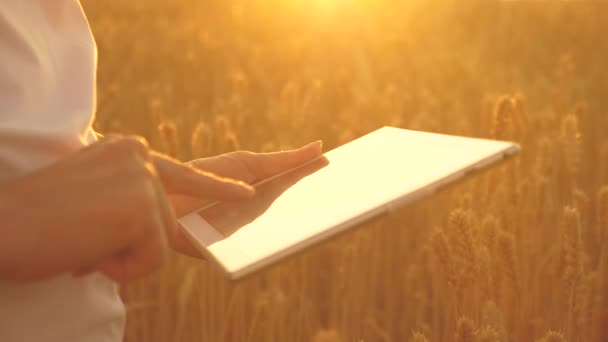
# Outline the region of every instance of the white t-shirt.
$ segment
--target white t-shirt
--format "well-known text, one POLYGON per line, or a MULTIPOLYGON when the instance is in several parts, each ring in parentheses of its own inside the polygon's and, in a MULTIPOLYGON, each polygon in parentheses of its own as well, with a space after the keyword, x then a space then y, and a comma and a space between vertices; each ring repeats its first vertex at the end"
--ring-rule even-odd
MULTIPOLYGON (((0 0, 0 182, 7 182, 47 165, 95 140, 91 125, 95 108, 96 48, 85 16, 78 0, 0 0)), ((79 278, 66 274, 48 280, 24 285, 0 280, 0 342, 42 341, 116 342, 122 340, 124 326, 125 310, 118 294, 117 285, 99 273, 79 278)))

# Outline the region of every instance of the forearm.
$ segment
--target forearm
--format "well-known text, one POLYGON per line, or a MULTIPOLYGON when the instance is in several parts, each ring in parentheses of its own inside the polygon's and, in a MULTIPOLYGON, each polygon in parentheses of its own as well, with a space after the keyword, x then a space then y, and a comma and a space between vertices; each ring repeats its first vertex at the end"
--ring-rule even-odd
POLYGON ((2 223, 0 226, 0 279, 15 280, 20 280, 25 272, 22 263, 24 259, 24 255, 31 252, 37 234, 31 231, 31 225, 27 223, 28 219, 36 213, 27 212, 27 201, 24 201, 24 194, 27 190, 21 180, 17 180, 10 183, 0 186, 0 217, 2 217, 2 223))

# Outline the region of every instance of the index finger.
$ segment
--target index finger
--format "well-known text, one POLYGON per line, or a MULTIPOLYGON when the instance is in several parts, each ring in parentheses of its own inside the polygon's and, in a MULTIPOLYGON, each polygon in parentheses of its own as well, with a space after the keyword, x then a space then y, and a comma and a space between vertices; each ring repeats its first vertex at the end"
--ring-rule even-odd
POLYGON ((201 199, 221 200, 224 201, 239 200, 251 198, 255 192, 254 188, 246 183, 228 178, 220 177, 212 173, 200 170, 194 168, 179 162, 159 153, 153 152, 152 159, 162 183, 168 193, 187 195, 201 199))

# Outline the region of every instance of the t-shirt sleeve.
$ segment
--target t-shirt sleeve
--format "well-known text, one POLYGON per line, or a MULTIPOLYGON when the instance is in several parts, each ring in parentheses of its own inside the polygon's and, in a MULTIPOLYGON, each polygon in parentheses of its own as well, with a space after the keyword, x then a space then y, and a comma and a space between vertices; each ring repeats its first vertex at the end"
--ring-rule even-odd
MULTIPOLYGON (((88 45, 87 39, 75 39, 82 37, 87 38, 88 33, 86 23, 82 23, 82 32, 53 30, 45 19, 43 9, 20 1, 0 0, 0 183, 38 168, 45 166, 95 140, 90 124, 94 99, 91 75, 94 71, 94 45, 88 45), (72 74, 64 71, 69 67, 73 67, 72 74), (79 94, 78 89, 83 89, 79 94)), ((75 17, 73 21, 83 20, 75 17)))

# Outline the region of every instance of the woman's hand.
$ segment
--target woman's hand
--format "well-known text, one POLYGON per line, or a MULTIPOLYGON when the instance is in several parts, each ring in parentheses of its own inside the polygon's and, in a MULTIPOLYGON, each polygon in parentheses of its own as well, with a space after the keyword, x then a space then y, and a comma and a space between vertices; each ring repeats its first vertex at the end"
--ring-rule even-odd
MULTIPOLYGON (((270 153, 256 153, 245 151, 232 152, 212 157, 194 160, 186 164, 199 169, 214 173, 220 176, 242 181, 251 184, 293 168, 320 156, 322 152, 322 144, 320 140, 294 150, 270 153)), ((170 200, 178 217, 203 206, 206 202, 190 196, 171 195, 170 200)), ((195 249, 187 238, 178 224, 170 239, 173 248, 181 253, 200 258, 201 254, 195 249)))
POLYGON ((166 193, 185 195, 200 199, 217 200, 237 200, 249 198, 255 193, 251 186, 185 165, 149 149, 144 140, 135 137, 113 136, 102 140, 56 163, 0 187, 0 213, 3 221, 0 227, 0 278, 18 281, 36 281, 67 272, 82 274, 98 270, 118 281, 126 281, 146 275, 159 267, 163 259, 167 232, 171 235, 176 229, 176 219, 166 193))

